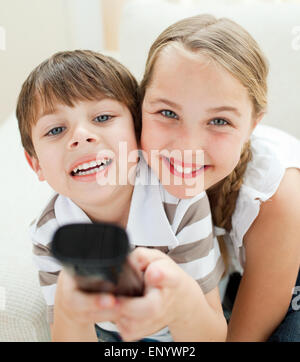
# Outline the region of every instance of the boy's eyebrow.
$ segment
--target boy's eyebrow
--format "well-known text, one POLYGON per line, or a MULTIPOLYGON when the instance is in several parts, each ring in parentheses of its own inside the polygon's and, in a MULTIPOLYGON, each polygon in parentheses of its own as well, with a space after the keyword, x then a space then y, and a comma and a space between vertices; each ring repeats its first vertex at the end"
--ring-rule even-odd
POLYGON ((229 111, 234 113, 238 116, 241 117, 241 114, 237 108, 230 106, 219 106, 221 107, 210 108, 206 110, 207 112, 211 113, 218 112, 229 111))
POLYGON ((41 118, 45 116, 57 114, 55 113, 58 113, 58 110, 56 109, 50 109, 52 110, 48 109, 50 110, 46 110, 40 114, 39 118, 41 118))

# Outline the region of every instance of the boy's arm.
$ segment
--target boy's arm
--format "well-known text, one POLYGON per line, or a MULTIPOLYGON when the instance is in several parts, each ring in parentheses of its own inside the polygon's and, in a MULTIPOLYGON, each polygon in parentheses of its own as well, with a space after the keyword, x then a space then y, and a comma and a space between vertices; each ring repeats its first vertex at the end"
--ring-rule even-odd
POLYGON ((90 342, 97 341, 94 323, 86 323, 78 321, 77 318, 72 315, 72 307, 67 312, 64 307, 67 300, 63 299, 69 296, 74 289, 73 294, 75 299, 70 300, 71 305, 75 303, 77 304, 74 282, 68 275, 64 275, 64 271, 62 271, 59 276, 56 291, 55 303, 54 310, 54 321, 51 325, 51 337, 54 342, 60 341, 71 342, 90 342))
POLYGON ((218 287, 201 297, 193 296, 192 290, 189 291, 191 300, 190 305, 190 309, 187 309, 190 313, 189 317, 183 313, 174 324, 170 324, 169 328, 175 342, 176 341, 220 341, 224 342, 227 334, 227 324, 223 314, 218 287))
POLYGON ((154 273, 154 278, 150 279, 153 287, 164 289, 170 289, 169 292, 173 294, 175 308, 170 310, 173 314, 168 325, 174 341, 186 342, 199 341, 225 341, 227 333, 227 324, 224 316, 220 299, 218 287, 217 286, 206 294, 204 294, 198 283, 174 263, 169 262, 169 266, 162 263, 152 264, 147 273, 154 273))
POLYGON ((84 341, 89 342, 97 341, 95 326, 96 323, 102 321, 112 321, 117 318, 117 314, 116 310, 110 310, 110 308, 114 308, 115 300, 114 296, 102 294, 100 299, 100 294, 92 293, 91 294, 82 292, 78 290, 74 279, 63 270, 59 275, 55 299, 54 312, 54 322, 51 328, 52 341, 84 341))
POLYGON ((120 318, 117 324, 121 334, 124 340, 129 341, 136 340, 153 333, 168 325, 174 341, 222 341, 226 340, 227 326, 222 310, 217 287, 205 296, 197 282, 186 273, 166 255, 157 250, 142 248, 138 248, 130 255, 136 262, 141 270, 145 270, 145 278, 146 292, 144 297, 138 298, 120 298, 119 302, 120 318), (151 318, 144 318, 150 314, 151 318))

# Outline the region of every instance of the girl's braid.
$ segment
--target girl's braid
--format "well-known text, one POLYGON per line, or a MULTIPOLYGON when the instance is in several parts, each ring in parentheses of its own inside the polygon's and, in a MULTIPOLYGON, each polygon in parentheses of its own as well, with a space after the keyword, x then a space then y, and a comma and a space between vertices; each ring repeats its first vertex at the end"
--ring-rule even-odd
MULTIPOLYGON (((209 198, 211 206, 213 222, 215 226, 223 228, 228 232, 230 232, 232 225, 232 215, 235 209, 236 203, 240 188, 243 182, 243 178, 247 167, 248 162, 252 159, 252 154, 249 140, 244 146, 239 162, 233 171, 223 180, 213 187, 206 191, 209 198)), ((225 241, 223 236, 217 236, 221 251, 227 271, 229 264, 229 259, 225 241)))

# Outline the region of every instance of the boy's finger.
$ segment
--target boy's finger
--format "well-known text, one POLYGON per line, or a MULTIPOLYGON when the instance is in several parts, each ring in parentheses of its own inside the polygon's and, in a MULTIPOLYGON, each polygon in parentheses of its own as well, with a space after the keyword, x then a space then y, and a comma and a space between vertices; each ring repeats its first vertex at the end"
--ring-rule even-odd
POLYGON ((95 293, 91 294, 85 293, 79 290, 78 289, 75 293, 73 300, 74 306, 76 309, 89 311, 93 313, 93 312, 97 313, 101 310, 105 310, 112 309, 114 308, 116 304, 116 300, 114 296, 107 294, 101 294, 95 293))
POLYGON ((167 257, 165 254, 158 250, 141 247, 137 247, 130 255, 130 258, 134 265, 138 266, 140 270, 145 270, 149 264, 157 260, 159 260, 167 257))
POLYGON ((65 272, 63 276, 64 280, 64 287, 72 291, 73 295, 72 301, 78 308, 83 309, 81 308, 98 311, 100 307, 102 309, 107 309, 115 307, 116 303, 116 298, 112 294, 102 293, 87 293, 82 291, 78 288, 75 280, 72 276, 65 272))
POLYGON ((156 261, 149 265, 145 273, 145 284, 153 287, 160 288, 166 287, 169 288, 175 288, 178 284, 179 277, 179 273, 183 273, 183 271, 179 270, 177 265, 175 265, 167 259, 162 259, 156 261))
POLYGON ((133 316, 133 314, 136 318, 148 316, 150 311, 155 307, 160 305, 161 300, 160 291, 154 288, 147 292, 147 295, 143 297, 132 298, 122 297, 119 298, 119 307, 120 315, 125 316, 133 316))

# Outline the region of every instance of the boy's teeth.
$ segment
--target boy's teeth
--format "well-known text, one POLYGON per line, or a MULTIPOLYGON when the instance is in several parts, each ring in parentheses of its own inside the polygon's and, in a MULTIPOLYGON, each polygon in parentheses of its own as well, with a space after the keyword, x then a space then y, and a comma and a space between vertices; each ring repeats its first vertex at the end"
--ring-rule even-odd
POLYGON ((74 169, 72 170, 73 174, 82 175, 86 175, 91 174, 103 169, 110 163, 111 163, 111 159, 104 159, 101 161, 96 160, 86 163, 80 165, 74 169), (94 168, 90 170, 89 171, 90 168, 94 168), (101 167, 96 167, 99 166, 101 167), (87 171, 82 171, 85 170, 87 171))

